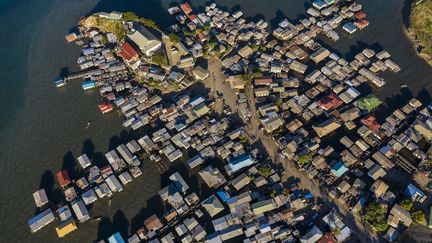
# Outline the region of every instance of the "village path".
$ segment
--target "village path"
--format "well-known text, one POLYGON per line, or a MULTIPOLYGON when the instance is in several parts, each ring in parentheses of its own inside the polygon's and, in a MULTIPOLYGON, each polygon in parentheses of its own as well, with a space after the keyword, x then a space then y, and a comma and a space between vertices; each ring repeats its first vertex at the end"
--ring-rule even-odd
MULTIPOLYGON (((245 132, 252 143, 260 142, 258 148, 269 155, 270 159, 275 163, 280 163, 284 169, 283 179, 285 180, 290 177, 294 177, 300 180, 299 187, 306 189, 316 196, 320 197, 324 203, 323 207, 328 210, 335 209, 341 216, 344 223, 353 230, 352 240, 355 242, 380 242, 376 234, 368 226, 364 224, 361 218, 358 214, 351 213, 347 206, 342 204, 336 200, 330 199, 322 186, 316 181, 310 178, 303 172, 294 166, 292 162, 280 155, 279 149, 275 141, 270 137, 265 135, 259 128, 259 120, 254 97, 252 85, 247 85, 245 91, 248 103, 250 107, 251 115, 251 119, 245 123, 245 132)), ((230 88, 229 83, 225 82, 226 78, 222 72, 222 66, 219 59, 211 57, 208 61, 208 70, 210 73, 210 77, 203 82, 213 93, 217 92, 222 93, 224 98, 222 102, 231 107, 233 113, 237 113, 237 96, 230 88)), ((224 104, 218 104, 219 107, 224 104)))

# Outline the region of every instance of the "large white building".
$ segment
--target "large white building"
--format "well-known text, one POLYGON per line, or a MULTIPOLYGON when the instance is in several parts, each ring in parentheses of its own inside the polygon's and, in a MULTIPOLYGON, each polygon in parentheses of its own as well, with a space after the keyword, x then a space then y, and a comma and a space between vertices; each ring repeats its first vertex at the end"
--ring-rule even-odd
POLYGON ((162 42, 153 34, 147 29, 143 26, 142 25, 137 27, 137 28, 127 35, 127 37, 135 43, 146 56, 150 56, 155 52, 161 48, 162 42))

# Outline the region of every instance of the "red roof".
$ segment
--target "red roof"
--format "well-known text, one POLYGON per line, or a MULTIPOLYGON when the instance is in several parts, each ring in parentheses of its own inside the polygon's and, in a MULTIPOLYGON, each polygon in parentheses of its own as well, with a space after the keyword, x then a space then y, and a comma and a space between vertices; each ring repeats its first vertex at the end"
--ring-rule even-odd
POLYGON ((188 3, 181 3, 180 6, 183 11, 187 14, 193 11, 192 10, 192 9, 188 3))
POLYGON ((206 39, 207 41, 207 37, 203 32, 199 32, 201 33, 197 33, 199 34, 197 35, 201 42, 205 41, 206 39))
POLYGON ((62 170, 62 171, 57 172, 56 176, 59 183, 61 187, 64 187, 70 184, 71 182, 70 178, 67 171, 66 170, 62 170))
POLYGON ((120 56, 124 59, 128 61, 139 58, 138 57, 138 54, 136 50, 127 42, 126 42, 122 45, 121 49, 122 49, 119 53, 120 56))
POLYGON ((343 102, 336 94, 332 93, 330 95, 323 97, 320 101, 319 99, 318 103, 324 110, 335 109, 342 105, 343 103, 343 102))
POLYGON ((163 226, 163 225, 158 217, 154 214, 148 218, 144 221, 144 224, 148 230, 149 231, 161 229, 163 226))
POLYGON ((102 103, 98 105, 99 108, 102 113, 106 113, 112 110, 113 110, 113 105, 110 103, 102 103))
POLYGON ((334 238, 332 233, 330 232, 327 233, 323 236, 322 237, 318 242, 319 243, 335 243, 337 242, 334 238))
POLYGON ((382 126, 376 121, 376 117, 372 115, 369 115, 367 116, 360 121, 372 131, 375 132, 382 126))
POLYGON ((363 19, 366 18, 367 14, 362 11, 360 11, 354 14, 355 18, 359 19, 363 19))
POLYGON ((367 27, 369 25, 369 21, 368 21, 365 19, 360 19, 358 20, 354 22, 356 23, 354 23, 357 27, 361 29, 367 27))
POLYGON ((194 20, 197 19, 197 15, 193 14, 194 15, 190 15, 189 18, 192 22, 194 20))
POLYGON ((258 78, 260 79, 255 79, 254 81, 255 85, 268 85, 272 83, 273 81, 273 79, 271 78, 258 78))

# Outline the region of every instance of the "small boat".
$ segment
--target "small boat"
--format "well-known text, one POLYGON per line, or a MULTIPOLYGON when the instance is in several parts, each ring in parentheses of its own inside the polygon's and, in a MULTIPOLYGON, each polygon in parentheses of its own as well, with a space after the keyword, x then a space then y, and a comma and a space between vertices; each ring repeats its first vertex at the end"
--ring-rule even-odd
POLYGON ((406 88, 409 87, 405 84, 401 84, 400 87, 402 88, 406 88))
POLYGON ((88 129, 91 125, 91 120, 88 120, 86 124, 85 129, 88 129))
POLYGON ((93 221, 94 222, 101 221, 103 219, 102 216, 100 216, 93 218, 92 222, 93 221))

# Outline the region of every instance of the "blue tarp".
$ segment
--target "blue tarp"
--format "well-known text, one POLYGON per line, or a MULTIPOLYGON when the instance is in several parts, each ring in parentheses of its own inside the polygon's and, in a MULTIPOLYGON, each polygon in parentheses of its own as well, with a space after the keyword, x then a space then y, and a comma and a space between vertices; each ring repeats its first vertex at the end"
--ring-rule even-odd
POLYGON ((112 236, 108 238, 109 243, 125 243, 125 242, 119 232, 116 233, 112 235, 112 236))
POLYGON ((233 172, 237 171, 243 168, 253 164, 255 162, 249 154, 246 154, 236 159, 231 160, 229 163, 229 165, 232 171, 233 172))
POLYGON ((338 162, 331 168, 331 172, 337 177, 339 177, 343 175, 347 170, 348 172, 348 168, 346 168, 342 162, 338 162))
POLYGON ((228 194, 224 191, 218 191, 217 194, 222 201, 225 202, 230 198, 228 194))

